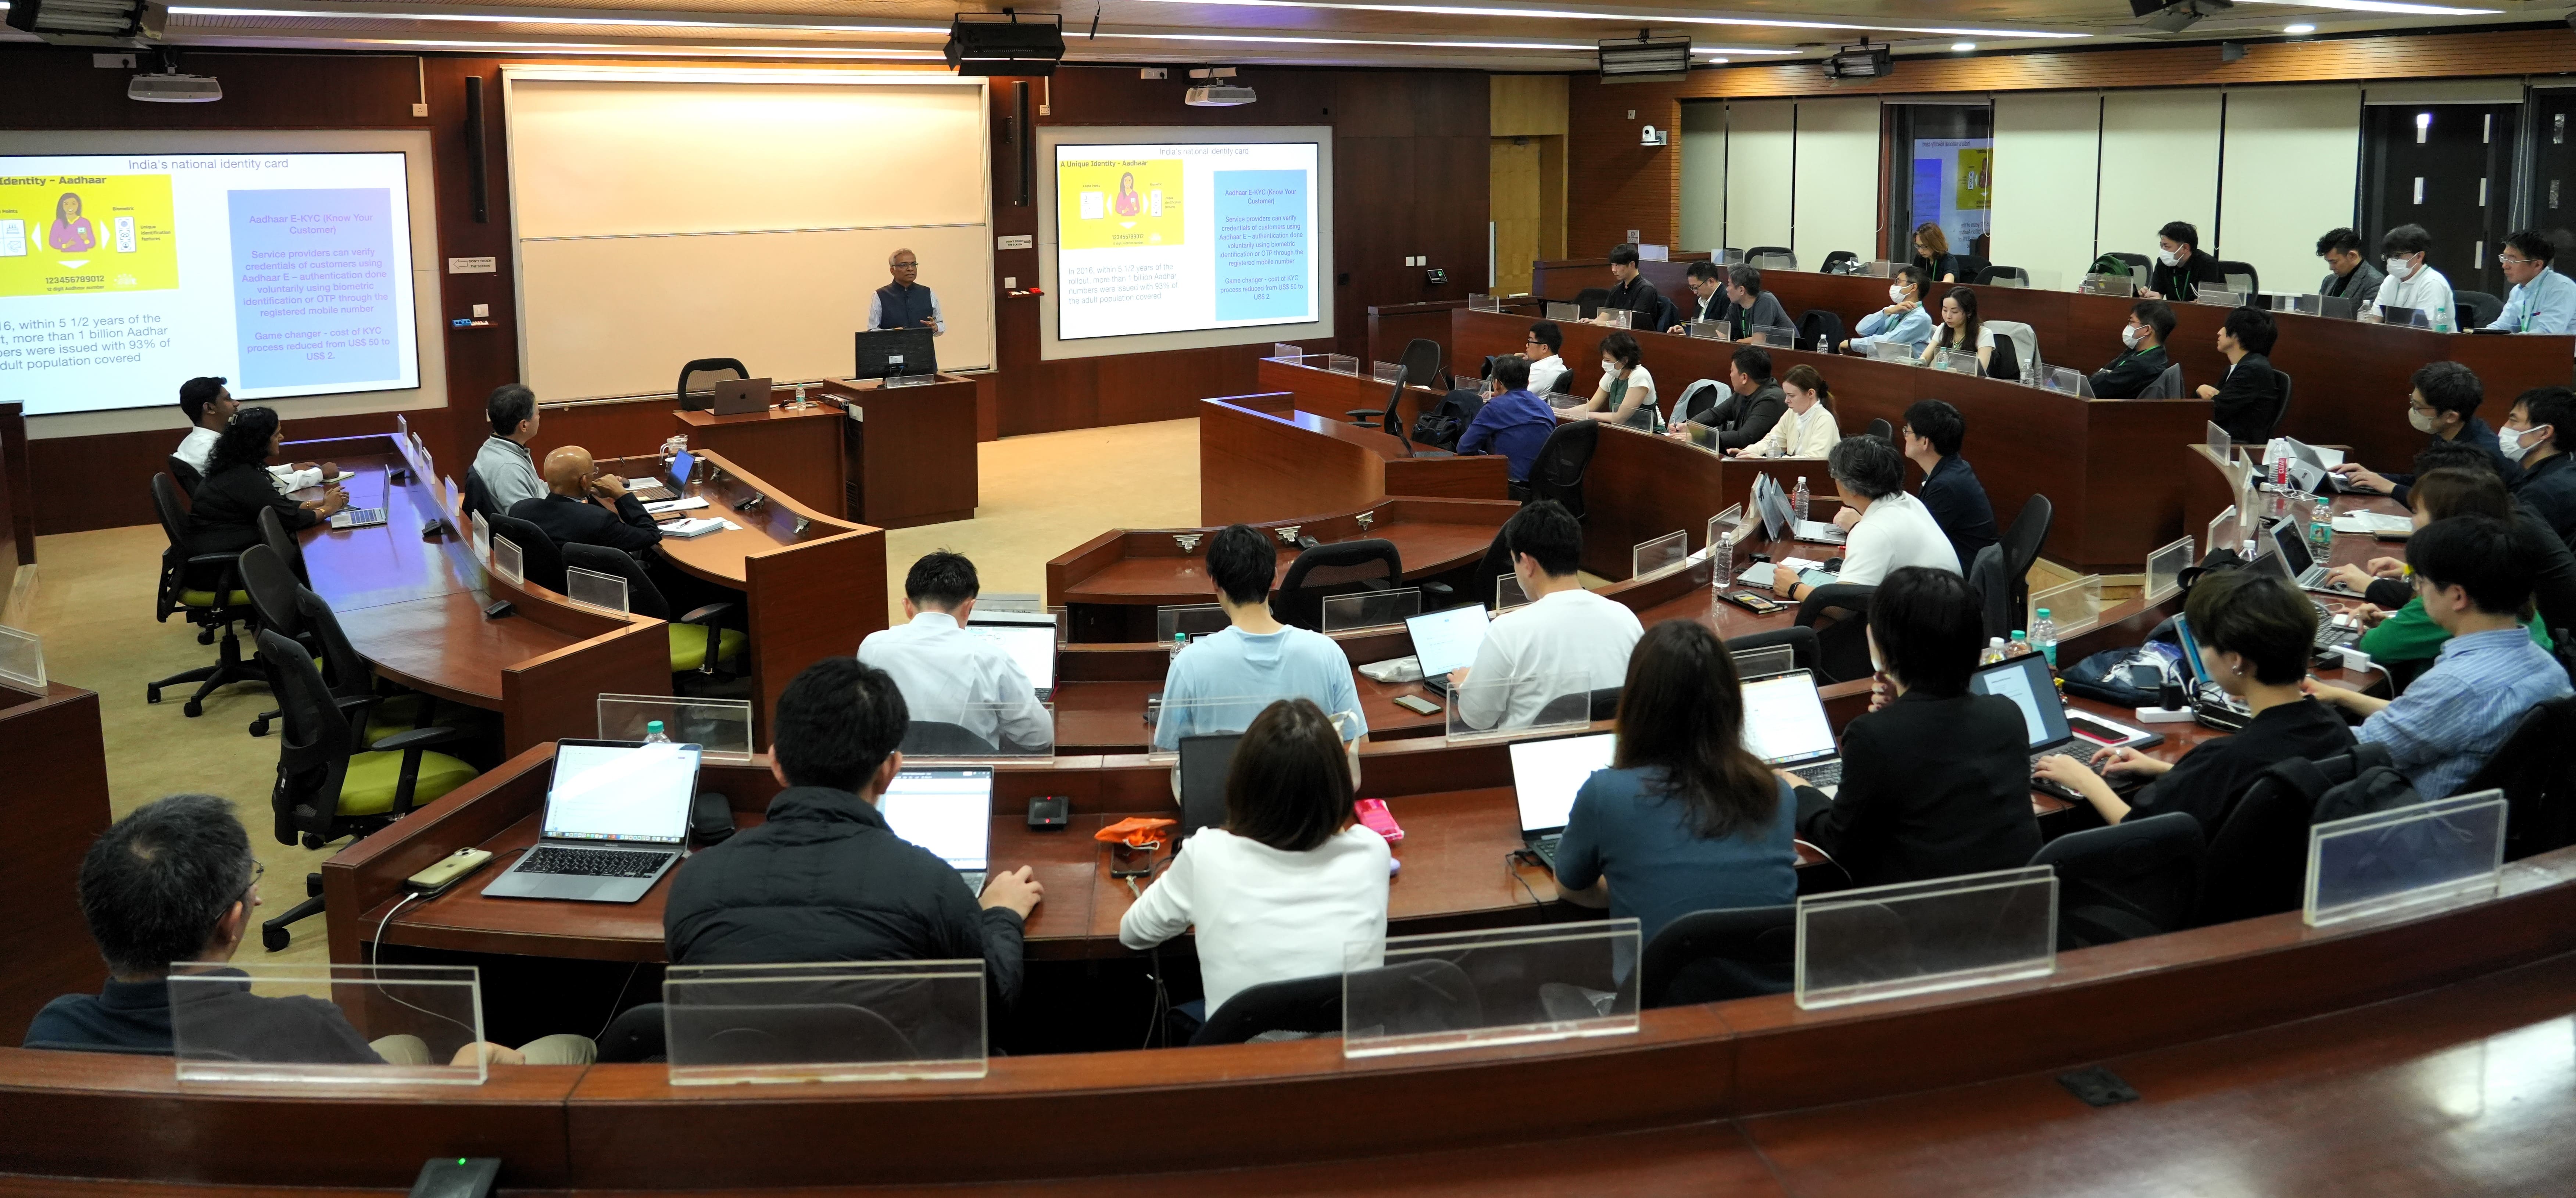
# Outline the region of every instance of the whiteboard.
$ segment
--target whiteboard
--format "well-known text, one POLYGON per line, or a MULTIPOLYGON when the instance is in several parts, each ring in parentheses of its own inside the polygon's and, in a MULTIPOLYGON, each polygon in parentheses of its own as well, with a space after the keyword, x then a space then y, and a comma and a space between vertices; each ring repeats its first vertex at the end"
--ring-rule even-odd
POLYGON ((786 382, 848 375, 872 292, 887 281, 886 259, 897 249, 913 249, 947 321, 938 348, 942 370, 988 369, 994 361, 994 285, 985 81, 923 72, 537 67, 504 69, 522 379, 544 402, 669 393, 684 361, 704 357, 740 358, 753 374, 786 382))

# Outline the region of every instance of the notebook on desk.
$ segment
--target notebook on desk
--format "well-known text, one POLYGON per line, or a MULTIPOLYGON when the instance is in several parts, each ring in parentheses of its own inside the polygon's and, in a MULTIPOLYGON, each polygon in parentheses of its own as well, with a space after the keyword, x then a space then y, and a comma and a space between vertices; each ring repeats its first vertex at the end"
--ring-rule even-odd
MULTIPOLYGON (((2001 696, 2011 700, 2022 713, 2028 736, 2028 760, 2034 767, 2042 757, 2063 754, 2092 770, 2092 757, 2099 749, 2123 745, 2137 746, 2161 742, 2162 736, 2069 712, 2044 656, 2033 651, 1983 666, 1970 676, 1969 689, 1972 694, 2001 696)), ((2032 787, 2070 801, 2083 802, 2082 795, 2070 788, 2034 777, 2032 787)))
POLYGON ((329 520, 330 527, 341 530, 376 526, 388 523, 387 509, 380 507, 346 509, 334 514, 329 520))
POLYGON ((637 902, 682 857, 699 766, 700 746, 694 744, 569 739, 558 742, 537 844, 480 892, 487 897, 521 897, 621 903, 637 902))

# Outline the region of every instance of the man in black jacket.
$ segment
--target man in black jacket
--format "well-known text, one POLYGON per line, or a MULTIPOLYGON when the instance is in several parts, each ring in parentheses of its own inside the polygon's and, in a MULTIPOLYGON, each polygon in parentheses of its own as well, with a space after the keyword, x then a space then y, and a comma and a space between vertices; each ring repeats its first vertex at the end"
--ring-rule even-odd
POLYGON ((902 769, 898 747, 910 720, 901 694, 889 675, 850 658, 830 656, 798 674, 778 699, 773 722, 772 772, 785 788, 770 801, 764 822, 694 856, 674 877, 664 917, 669 961, 683 965, 983 959, 989 995, 1005 1008, 1016 999, 1023 974, 1022 939, 1025 920, 1043 897, 1031 867, 993 873, 979 901, 954 869, 932 852, 897 838, 877 809, 877 799, 902 769))
POLYGON ((1632 313, 1632 328, 1646 330, 1665 328, 1670 323, 1665 318, 1669 305, 1652 282, 1643 276, 1638 265, 1640 258, 1637 248, 1629 243, 1612 248, 1609 258, 1616 283, 1600 306, 1601 311, 1626 310, 1632 313))
POLYGON ((552 450, 544 461, 544 476, 550 493, 544 497, 520 500, 506 514, 538 526, 556 545, 589 543, 639 555, 660 541, 660 532, 653 519, 617 476, 600 471, 585 447, 567 446, 552 450))
MULTIPOLYGON (((1733 352, 1729 374, 1732 393, 1715 407, 1692 417, 1689 423, 1701 424, 1714 431, 1692 439, 1720 451, 1760 444, 1787 409, 1783 390, 1772 374, 1773 362, 1767 350, 1757 345, 1743 345, 1733 352)), ((1670 434, 1677 437, 1692 435, 1686 424, 1677 424, 1670 434)))
POLYGON ((2133 305, 2128 325, 2123 329, 2124 352, 2090 378, 2097 399, 2134 399, 2160 378, 2170 363, 2164 343, 2176 326, 2176 319, 2166 302, 2149 298, 2133 305))

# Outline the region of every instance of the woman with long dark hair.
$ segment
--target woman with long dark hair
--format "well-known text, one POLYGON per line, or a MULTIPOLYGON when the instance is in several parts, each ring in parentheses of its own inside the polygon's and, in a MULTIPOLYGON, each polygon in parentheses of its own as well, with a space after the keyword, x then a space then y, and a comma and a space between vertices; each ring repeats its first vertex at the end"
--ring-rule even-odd
POLYGON ((1614 917, 1636 917, 1646 940, 1675 918, 1697 910, 1782 905, 1795 899, 1794 801, 1789 788, 1744 746, 1744 701, 1730 654, 1709 628, 1693 620, 1670 620, 1649 628, 1632 653, 1618 711, 1613 766, 1592 775, 1579 790, 1557 849, 1556 872, 1560 893, 1572 903, 1609 907, 1614 917))
POLYGON ((1921 362, 1926 365, 1936 364, 1941 354, 1952 351, 1973 352, 1977 358, 1981 375, 1990 368, 1995 345, 1994 334, 1983 326, 1979 316, 1976 292, 1971 288, 1963 286, 1951 289, 1942 301, 1936 333, 1923 351, 1921 362))
POLYGON ((300 502, 280 494, 266 465, 278 454, 283 442, 282 428, 274 411, 264 406, 240 409, 209 452, 206 473, 194 495, 188 530, 188 549, 193 555, 235 553, 262 540, 256 519, 261 508, 275 508, 288 531, 308 528, 347 505, 347 493, 335 486, 326 488, 322 498, 300 502))

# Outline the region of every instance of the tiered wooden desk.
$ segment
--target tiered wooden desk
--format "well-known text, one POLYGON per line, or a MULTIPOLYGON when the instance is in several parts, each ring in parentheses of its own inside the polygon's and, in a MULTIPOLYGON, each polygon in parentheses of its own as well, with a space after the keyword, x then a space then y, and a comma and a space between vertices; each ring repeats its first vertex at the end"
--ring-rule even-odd
POLYGON ((0 876, 0 954, 10 965, 0 977, 0 1043, 19 1043, 35 1013, 58 994, 95 990, 107 975, 95 944, 90 938, 77 898, 78 870, 91 844, 112 822, 98 694, 51 680, 41 695, 0 681, 0 762, 6 762, 7 783, 0 786, 0 816, 5 816, 14 840, 11 868, 0 876))

